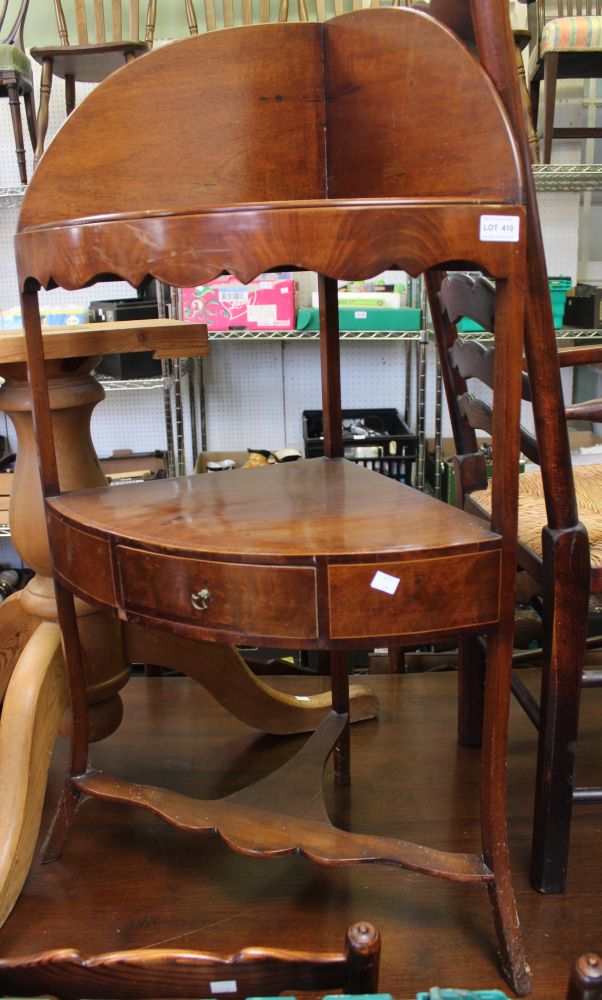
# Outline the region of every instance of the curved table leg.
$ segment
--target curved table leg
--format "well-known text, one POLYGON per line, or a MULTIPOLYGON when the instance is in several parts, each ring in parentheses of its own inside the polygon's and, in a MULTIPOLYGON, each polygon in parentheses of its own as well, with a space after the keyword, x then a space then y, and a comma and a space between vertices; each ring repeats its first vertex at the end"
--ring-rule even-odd
POLYGON ((13 670, 7 686, 0 721, 0 785, 3 797, 3 806, 0 812, 0 926, 9 914, 27 877, 36 844, 52 750, 68 701, 65 673, 58 625, 46 622, 40 625, 29 640, 13 670))
POLYGON ((0 706, 7 689, 12 675, 21 654, 28 641, 33 630, 29 617, 22 605, 22 592, 20 591, 9 596, 0 606, 0 706))
MULTIPOLYGON (((267 685, 252 673, 236 649, 229 645, 189 640, 140 626, 124 625, 126 659, 130 662, 151 662, 156 665, 177 669, 203 684, 216 700, 240 721, 268 733, 282 735, 313 731, 332 707, 331 693, 297 696, 286 695, 267 685)), ((350 689, 350 722, 356 722, 375 717, 378 710, 378 700, 369 688, 363 685, 352 685, 350 689)))

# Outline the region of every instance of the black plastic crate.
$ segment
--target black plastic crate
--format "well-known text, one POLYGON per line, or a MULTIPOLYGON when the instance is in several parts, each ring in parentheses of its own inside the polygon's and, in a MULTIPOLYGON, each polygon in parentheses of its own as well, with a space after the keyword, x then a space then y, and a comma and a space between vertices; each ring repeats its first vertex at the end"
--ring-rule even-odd
MULTIPOLYGON (((355 463, 406 483, 411 483, 412 465, 416 458, 417 439, 395 409, 348 409, 342 411, 344 456, 355 463), (362 425, 366 432, 361 438, 362 425)), ((317 457, 324 454, 323 428, 323 410, 307 410, 302 413, 305 458, 317 457)))

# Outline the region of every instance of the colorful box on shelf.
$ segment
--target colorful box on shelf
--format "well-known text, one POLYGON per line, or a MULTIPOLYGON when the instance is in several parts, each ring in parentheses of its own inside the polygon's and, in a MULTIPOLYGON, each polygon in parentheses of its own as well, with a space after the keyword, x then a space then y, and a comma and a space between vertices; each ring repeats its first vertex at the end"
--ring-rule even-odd
POLYGON ((231 276, 216 279, 211 285, 182 289, 183 318, 187 321, 205 323, 210 331, 224 331, 237 328, 253 330, 293 330, 295 326, 295 285, 293 280, 282 280, 277 276, 263 277, 244 285, 231 276))
MULTIPOLYGON (((368 292, 364 291, 349 291, 339 289, 338 295, 339 307, 358 309, 373 308, 381 308, 396 309, 402 306, 402 297, 399 292, 391 291, 368 292)), ((319 292, 312 292, 312 308, 319 308, 319 292)))
MULTIPOLYGON (((342 331, 406 331, 419 330, 421 326, 421 309, 405 308, 359 308, 339 307, 339 326, 342 331)), ((319 310, 315 308, 302 308, 298 311, 296 328, 301 331, 317 331, 319 327, 319 310)))
MULTIPOLYGON (((83 324, 88 322, 88 308, 83 306, 58 306, 53 308, 44 306, 40 310, 42 327, 70 326, 83 324)), ((20 329, 22 325, 21 307, 17 306, 12 308, 0 311, 0 329, 20 329)))
MULTIPOLYGON (((555 330, 560 329, 563 325, 565 306, 567 295, 572 283, 570 277, 549 277, 549 284, 555 330)), ((483 332, 484 328, 472 320, 464 318, 456 325, 459 332, 483 332)))

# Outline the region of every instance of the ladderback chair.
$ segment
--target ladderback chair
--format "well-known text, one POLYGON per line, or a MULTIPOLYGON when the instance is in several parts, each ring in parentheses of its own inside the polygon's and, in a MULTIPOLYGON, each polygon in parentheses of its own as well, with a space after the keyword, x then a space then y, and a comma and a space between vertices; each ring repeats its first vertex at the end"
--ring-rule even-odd
POLYGON ((23 184, 27 184, 27 174, 23 133, 19 98, 23 98, 31 142, 34 149, 36 145, 36 122, 31 63, 24 50, 23 37, 24 20, 28 9, 29 0, 21 0, 13 23, 8 26, 8 16, 12 9, 9 0, 3 0, 0 10, 0 97, 7 97, 9 101, 20 180, 23 184))
POLYGON ((217 995, 223 992, 237 1000, 253 995, 274 995, 290 989, 320 991, 340 989, 349 994, 377 993, 380 953, 380 936, 371 924, 359 922, 348 929, 345 939, 345 950, 340 953, 316 953, 281 949, 247 948, 230 956, 172 949, 143 949, 85 957, 73 950, 50 951, 24 958, 0 959, 0 991, 24 997, 49 993, 61 1000, 79 1000, 83 997, 115 1000, 151 997, 193 997, 217 995))
POLYGON ((326 22, 260 25, 210 32, 158 49, 103 82, 70 118, 40 163, 21 208, 16 246, 30 378, 60 620, 69 672, 73 719, 70 768, 47 848, 48 858, 59 853, 80 802, 88 795, 149 809, 184 830, 214 830, 243 855, 271 857, 300 852, 325 865, 383 863, 488 888, 503 970, 518 994, 530 989, 509 871, 505 817, 505 765, 512 642, 526 230, 522 169, 502 92, 515 86, 513 43, 505 0, 481 0, 473 9, 478 33, 495 38, 495 49, 479 64, 455 35, 431 16, 408 8, 359 11, 326 22), (84 287, 110 274, 138 286, 148 275, 175 286, 197 285, 228 271, 244 282, 265 270, 291 267, 318 272, 325 457, 275 466, 268 472, 236 476, 195 476, 102 490, 62 492, 49 417, 38 287, 84 287), (334 707, 299 754, 258 784, 215 801, 192 800, 93 771, 88 765, 85 675, 74 614, 74 594, 130 623, 152 624, 167 633, 199 639, 330 651, 334 707), (497 347, 494 380, 501 406, 493 434, 497 456, 491 525, 343 459, 336 279, 368 277, 394 265, 417 275, 459 261, 484 270, 496 279, 497 347), (348 649, 426 641, 484 632, 489 636, 481 795, 482 854, 463 854, 342 830, 331 824, 320 793, 325 759, 333 752, 335 780, 350 782, 348 649), (450 105, 441 98, 451 78, 457 93, 469 96, 450 105), (483 142, 468 151, 465 135, 477 129, 483 142), (398 95, 393 115, 381 97, 386 89, 398 95))
POLYGON ((246 948, 232 955, 220 955, 189 950, 165 949, 143 949, 109 953, 86 957, 78 951, 68 949, 49 951, 26 957, 0 959, 0 994, 18 997, 30 997, 50 994, 58 1000, 95 1000, 139 1000, 159 996, 163 998, 204 997, 226 994, 234 1000, 242 1000, 250 996, 275 996, 286 990, 309 990, 320 993, 341 988, 345 994, 377 994, 381 943, 378 931, 370 923, 360 922, 351 926, 345 935, 345 949, 339 953, 323 953, 280 949, 246 948))
POLYGON ((49 101, 54 75, 65 80, 66 115, 70 114, 75 106, 75 82, 98 83, 111 73, 133 59, 147 52, 152 47, 156 17, 156 0, 148 0, 145 24, 141 25, 139 0, 127 0, 125 18, 122 0, 111 0, 110 9, 107 0, 94 0, 94 23, 89 23, 85 0, 73 0, 77 34, 77 45, 70 41, 68 23, 61 0, 54 0, 54 5, 60 44, 56 46, 31 47, 31 57, 42 65, 37 126, 36 165, 43 153, 48 126, 49 101))
MULTIPOLYGON (((513 676, 513 691, 539 732, 531 874, 534 886, 542 891, 562 891, 567 875, 572 803, 602 803, 602 788, 575 787, 575 762, 581 688, 602 685, 600 668, 584 669, 588 595, 602 592, 602 465, 586 465, 572 470, 581 524, 566 524, 567 556, 557 561, 546 528, 546 485, 540 473, 528 471, 519 478, 519 531, 518 564, 534 582, 533 592, 541 598, 544 642, 541 697, 539 706, 518 675, 513 676), (583 545, 584 527, 587 532, 589 551, 583 545), (576 542, 571 553, 570 537, 576 542)), ((464 274, 453 274, 444 281, 439 294, 445 303, 449 323, 437 318, 438 334, 446 355, 446 385, 458 451, 464 453, 458 464, 465 508, 487 518, 491 511, 491 497, 484 473, 484 456, 479 454, 474 430, 491 431, 492 406, 470 392, 473 378, 492 386, 493 349, 476 342, 467 345, 458 339, 454 324, 465 315, 491 330, 494 324, 494 289, 484 279, 474 282, 464 274), (471 469, 480 465, 480 477, 463 475, 462 464, 471 469)), ((466 701, 461 707, 461 738, 466 742, 479 743, 479 711, 475 711, 474 690, 466 689, 466 701)), ((596 346, 561 350, 558 363, 565 366, 601 361, 602 350, 596 346)), ((521 435, 521 450, 531 463, 541 464, 540 427, 536 417, 536 437, 524 430, 521 435)), ((601 419, 602 400, 567 407, 566 415, 572 419, 601 419)), ((523 399, 533 404, 542 390, 535 369, 523 376, 523 399)), ((561 476, 570 471, 570 456, 560 448, 555 458, 561 476)), ((542 657, 538 651, 518 654, 515 661, 523 663, 542 657)), ((556 396, 557 409, 563 411, 562 396, 556 396)))
POLYGON ((534 114, 538 118, 540 86, 543 82, 543 131, 542 162, 549 163, 551 159, 552 142, 554 138, 571 139, 602 138, 602 127, 583 124, 567 127, 554 127, 557 79, 602 79, 602 0, 519 0, 530 5, 529 20, 532 43, 529 65, 529 77, 534 114))
MULTIPOLYGON (((579 519, 561 380, 559 359, 534 179, 530 166, 532 155, 518 78, 507 72, 507 64, 499 60, 499 47, 495 32, 490 30, 478 4, 471 4, 479 57, 489 68, 512 124, 523 169, 526 197, 527 235, 529 249, 525 311, 525 351, 527 370, 537 390, 531 394, 545 509, 540 545, 546 566, 547 627, 544 631, 544 666, 538 759, 537 800, 530 876, 535 887, 542 891, 562 891, 565 881, 572 796, 571 778, 577 733, 578 694, 583 664, 587 625, 590 566, 588 533, 579 519), (567 741, 554 741, 554 728, 564 714, 563 729, 567 741), (556 630, 567 617, 573 622, 572 633, 556 630)), ((482 716, 478 690, 482 694, 479 645, 465 640, 460 681, 460 737, 466 743, 479 742, 482 716)), ((445 349, 455 334, 439 322, 439 334, 445 389, 452 415, 457 409, 454 371, 445 349)), ((470 454, 470 428, 461 414, 453 427, 459 453, 470 454)), ((472 460, 467 459, 465 493, 483 483, 482 459, 478 459, 477 483, 471 476, 472 460)), ((440 317, 438 287, 430 290, 434 318, 440 317)), ((431 0, 438 16, 445 13, 446 0, 431 0)), ((486 313, 483 317, 485 327, 491 318, 486 313)))

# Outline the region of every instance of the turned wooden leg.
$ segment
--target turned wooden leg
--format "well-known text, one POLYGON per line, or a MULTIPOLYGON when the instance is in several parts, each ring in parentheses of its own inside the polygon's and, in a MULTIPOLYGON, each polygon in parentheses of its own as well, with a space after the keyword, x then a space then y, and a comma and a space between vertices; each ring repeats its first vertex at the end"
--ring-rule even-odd
MULTIPOLYGON (((17 431, 18 453, 10 511, 11 535, 17 552, 36 574, 26 588, 0 605, 0 698, 6 693, 0 721, 3 742, 19 722, 23 738, 15 752, 0 754, 0 786, 10 802, 21 803, 17 811, 3 810, 0 822, 0 922, 9 914, 27 874, 38 832, 48 763, 60 722, 65 735, 70 732, 71 716, 67 709, 66 681, 58 628, 55 623, 57 612, 31 416, 31 403, 24 364, 0 364, 0 373, 6 380, 0 391, 0 409, 10 415, 17 431)), ((68 489, 106 483, 91 445, 89 427, 91 411, 104 393, 89 371, 97 359, 89 358, 77 363, 50 362, 50 396, 61 474, 68 489)), ((129 669, 124 658, 119 623, 77 600, 76 609, 86 668, 91 738, 100 739, 115 731, 122 717, 122 704, 118 692, 128 679, 129 669)))
POLYGON ((23 95, 24 103, 26 111, 26 116, 29 134, 33 151, 35 153, 37 142, 37 127, 34 95, 33 91, 26 91, 23 95))
POLYGON ((553 136, 555 104, 559 55, 555 52, 545 53, 544 60, 544 113, 543 136, 543 146, 542 163, 551 163, 551 152, 553 136))
MULTIPOLYGON (((29 617, 31 633, 41 621, 56 620, 57 612, 41 491, 39 480, 29 392, 24 364, 0 365, 0 374, 7 380, 0 391, 0 408, 11 417, 17 433, 18 453, 9 515, 14 546, 23 560, 36 574, 20 595, 21 610, 29 617)), ((77 362, 48 361, 51 376, 49 389, 60 474, 65 490, 102 485, 106 482, 93 449, 90 436, 90 419, 93 408, 105 396, 102 387, 88 374, 97 359, 88 357, 77 362)), ((79 625, 84 651, 90 707, 90 734, 92 740, 104 738, 116 729, 122 717, 122 704, 118 692, 128 679, 129 670, 124 657, 119 623, 78 600, 76 604, 79 625)), ((63 730, 68 734, 69 720, 65 719, 63 730)))
POLYGON ((6 80, 6 88, 8 95, 15 142, 16 153, 19 170, 20 179, 23 184, 27 184, 27 178, 24 143, 22 125, 20 104, 19 87, 16 80, 10 82, 6 80))
POLYGON ((38 115, 36 131, 36 147, 34 161, 34 170, 43 154, 45 141, 48 128, 49 105, 53 74, 53 59, 44 59, 42 65, 40 88, 40 94, 38 115))

